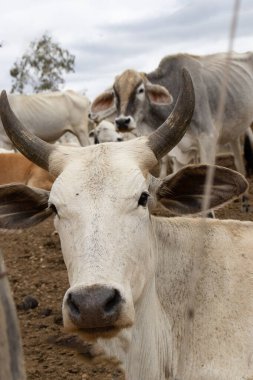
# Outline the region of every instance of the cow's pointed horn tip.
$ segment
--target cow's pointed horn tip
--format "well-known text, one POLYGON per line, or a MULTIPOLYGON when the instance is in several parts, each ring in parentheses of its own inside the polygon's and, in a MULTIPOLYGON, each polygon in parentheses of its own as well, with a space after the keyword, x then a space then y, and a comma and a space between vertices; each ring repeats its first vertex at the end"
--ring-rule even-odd
POLYGON ((3 111, 3 106, 6 105, 7 101, 8 102, 7 94, 6 90, 2 90, 1 92, 0 99, 0 111, 3 111))
POLYGON ((1 99, 3 99, 7 97, 7 93, 6 90, 2 90, 1 93, 1 99))

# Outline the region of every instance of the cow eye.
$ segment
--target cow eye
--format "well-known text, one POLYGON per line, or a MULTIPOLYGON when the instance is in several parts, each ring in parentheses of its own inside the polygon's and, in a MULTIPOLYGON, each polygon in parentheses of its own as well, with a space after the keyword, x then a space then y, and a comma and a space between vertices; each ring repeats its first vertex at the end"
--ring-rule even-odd
POLYGON ((147 192, 142 192, 141 196, 140 197, 138 202, 138 206, 143 206, 144 208, 147 204, 148 199, 149 197, 149 193, 147 192))
POLYGON ((137 93, 139 94, 144 93, 144 88, 142 87, 138 89, 137 93))

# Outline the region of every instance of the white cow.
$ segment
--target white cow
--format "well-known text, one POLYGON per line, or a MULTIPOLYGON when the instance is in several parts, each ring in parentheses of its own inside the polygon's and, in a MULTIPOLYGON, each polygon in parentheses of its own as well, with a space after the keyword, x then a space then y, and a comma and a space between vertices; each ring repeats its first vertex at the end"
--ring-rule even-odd
POLYGON ((34 187, 38 187, 43 189, 50 190, 52 186, 54 179, 49 173, 26 158, 26 157, 19 153, 11 151, 7 153, 0 153, 0 185, 10 183, 22 183, 34 187))
MULTIPOLYGON (((9 94, 8 98, 11 106, 19 118, 27 127, 31 132, 45 141, 50 142, 54 142, 62 136, 65 132, 70 132, 76 136, 82 146, 89 145, 88 132, 88 124, 89 102, 88 98, 73 91, 69 90, 64 92, 56 92, 27 95, 13 94, 9 94)), ((0 148, 12 149, 13 145, 5 133, 2 123, 0 121, 0 148)))
POLYGON ((123 139, 121 135, 116 131, 115 124, 114 124, 107 120, 102 120, 94 129, 89 132, 89 136, 92 142, 96 144, 100 143, 109 142, 119 142, 123 141, 123 139))
MULTIPOLYGON (((0 228, 19 228, 37 223, 50 215, 55 214, 55 225, 60 237, 63 254, 68 272, 70 286, 63 299, 63 316, 65 329, 77 332, 87 339, 98 340, 108 356, 116 356, 122 363, 128 380, 251 380, 253 375, 253 223, 247 222, 194 219, 185 217, 166 219, 151 216, 152 208, 158 203, 179 214, 200 212, 202 202, 207 165, 191 166, 162 180, 153 178, 148 171, 179 141, 191 119, 194 107, 193 88, 189 77, 185 72, 182 91, 176 106, 170 117, 159 129, 148 136, 120 143, 107 143, 81 148, 55 146, 45 143, 28 133, 15 117, 8 106, 7 98, 3 94, 1 98, 1 116, 8 135, 29 158, 58 177, 54 183, 50 193, 21 185, 0 187, 0 228), (23 200, 18 202, 17 193, 23 200)), ((210 207, 215 207, 244 192, 247 188, 247 183, 240 173, 217 166, 210 207)))

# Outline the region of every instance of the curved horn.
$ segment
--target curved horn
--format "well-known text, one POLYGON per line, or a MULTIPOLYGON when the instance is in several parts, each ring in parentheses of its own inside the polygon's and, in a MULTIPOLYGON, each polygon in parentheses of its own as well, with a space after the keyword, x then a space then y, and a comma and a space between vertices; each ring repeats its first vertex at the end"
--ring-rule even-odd
POLYGON ((195 98, 193 85, 191 77, 189 73, 186 69, 182 69, 182 87, 176 103, 173 110, 167 119, 156 131, 149 135, 148 140, 148 146, 151 148, 158 160, 166 154, 180 141, 184 134, 191 121, 194 110, 195 104, 195 98))
POLYGON ((30 160, 39 166, 46 170, 49 170, 49 156, 54 149, 54 146, 42 140, 27 130, 18 119, 15 115, 10 107, 7 96, 6 91, 2 91, 0 101, 0 114, 6 133, 17 149, 25 156, 30 160))

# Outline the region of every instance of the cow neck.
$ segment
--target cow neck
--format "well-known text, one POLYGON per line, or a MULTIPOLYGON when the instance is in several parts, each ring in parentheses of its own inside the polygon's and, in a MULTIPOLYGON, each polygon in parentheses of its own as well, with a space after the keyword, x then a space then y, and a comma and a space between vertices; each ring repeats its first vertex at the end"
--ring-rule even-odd
POLYGON ((164 380, 168 378, 168 374, 170 371, 172 361, 171 342, 171 327, 168 319, 161 305, 157 295, 155 278, 153 278, 146 286, 145 290, 141 298, 135 307, 136 313, 136 318, 129 350, 127 357, 126 368, 129 379, 150 380, 164 380))
POLYGON ((164 107, 152 105, 150 102, 149 107, 149 112, 144 112, 143 124, 148 124, 146 125, 150 126, 151 131, 156 129, 165 121, 169 114, 172 110, 172 107, 169 108, 169 106, 164 107))

